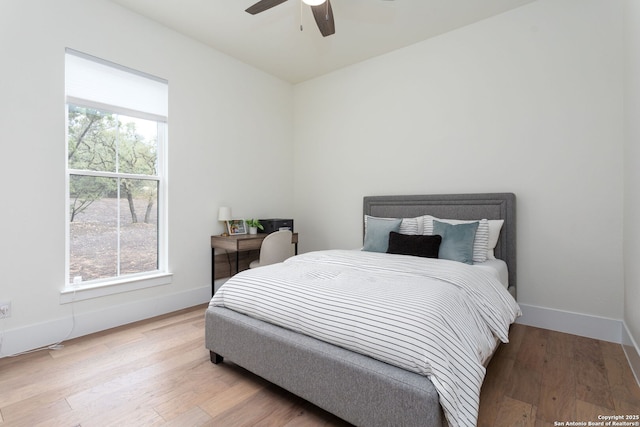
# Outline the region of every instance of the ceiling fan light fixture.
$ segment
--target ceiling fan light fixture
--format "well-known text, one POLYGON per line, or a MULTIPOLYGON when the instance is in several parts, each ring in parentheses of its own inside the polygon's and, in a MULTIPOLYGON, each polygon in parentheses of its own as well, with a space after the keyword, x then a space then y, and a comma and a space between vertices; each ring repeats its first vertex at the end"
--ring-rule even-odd
POLYGON ((322 4, 326 2, 326 0, 302 0, 304 3, 310 6, 317 6, 322 4))

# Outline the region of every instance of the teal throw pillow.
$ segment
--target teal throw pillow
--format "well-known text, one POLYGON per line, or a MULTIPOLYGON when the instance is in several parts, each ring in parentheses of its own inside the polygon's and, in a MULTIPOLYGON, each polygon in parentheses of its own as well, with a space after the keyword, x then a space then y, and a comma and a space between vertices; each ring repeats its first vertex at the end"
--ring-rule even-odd
POLYGON ((433 234, 442 236, 442 241, 439 250, 438 258, 457 261, 468 264, 473 264, 473 248, 476 231, 480 222, 476 222, 461 224, 450 224, 433 220, 433 234))
POLYGON ((389 234, 392 232, 398 232, 402 219, 385 219, 383 218, 367 217, 366 230, 363 250, 366 251, 387 253, 389 238, 389 234))

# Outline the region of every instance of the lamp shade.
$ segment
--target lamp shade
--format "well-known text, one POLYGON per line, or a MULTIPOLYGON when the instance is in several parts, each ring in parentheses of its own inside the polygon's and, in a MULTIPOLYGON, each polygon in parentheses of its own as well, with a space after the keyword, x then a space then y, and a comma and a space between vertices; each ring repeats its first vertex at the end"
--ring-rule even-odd
POLYGON ((220 221, 228 221, 232 219, 231 212, 231 208, 227 207, 221 207, 219 208, 218 219, 220 221))
POLYGON ((311 6, 317 6, 322 4, 325 3, 326 0, 303 0, 304 3, 311 6))

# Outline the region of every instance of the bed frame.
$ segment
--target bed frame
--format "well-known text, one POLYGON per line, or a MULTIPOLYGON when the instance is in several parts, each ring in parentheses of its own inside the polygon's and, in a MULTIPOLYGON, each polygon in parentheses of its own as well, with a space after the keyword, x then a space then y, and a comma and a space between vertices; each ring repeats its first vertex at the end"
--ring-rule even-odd
MULTIPOLYGON (((223 357, 355 425, 364 426, 447 426, 434 386, 428 378, 286 329, 251 318, 222 307, 209 307, 206 312, 206 346, 210 351, 212 363, 223 362, 223 357)), ((442 218, 461 219, 505 219, 495 254, 497 258, 504 260, 508 264, 510 290, 515 297, 516 281, 515 195, 511 193, 404 196, 373 196, 364 198, 364 214, 383 217, 412 217, 429 214, 442 218)))
POLYGON ((410 218, 428 214, 439 218, 450 219, 505 219, 497 245, 494 251, 496 258, 504 260, 507 264, 509 275, 509 289, 515 299, 517 280, 515 195, 511 193, 484 193, 482 194, 426 195, 406 196, 380 196, 364 197, 364 213, 371 216, 398 218, 403 217, 410 218))

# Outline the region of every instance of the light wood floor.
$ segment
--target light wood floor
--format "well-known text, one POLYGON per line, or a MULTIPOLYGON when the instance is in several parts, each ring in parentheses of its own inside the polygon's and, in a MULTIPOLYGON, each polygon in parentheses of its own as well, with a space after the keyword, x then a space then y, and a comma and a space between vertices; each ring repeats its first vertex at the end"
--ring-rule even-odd
MULTIPOLYGON (((212 365, 204 345, 204 305, 168 315, 70 341, 60 350, 42 351, 13 358, 0 359, 0 426, 137 426, 141 425, 214 426, 349 426, 344 422, 230 363, 212 365)), ((640 392, 619 345, 514 324, 511 334, 511 343, 500 348, 490 364, 481 397, 479 426, 553 426, 555 421, 596 421, 598 415, 623 415, 640 414, 640 392)))

